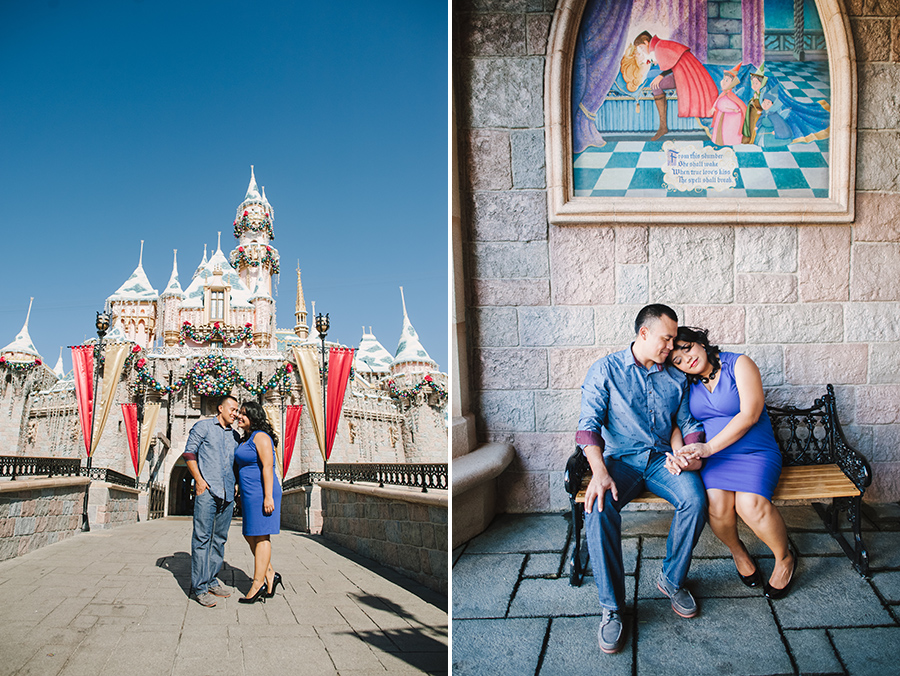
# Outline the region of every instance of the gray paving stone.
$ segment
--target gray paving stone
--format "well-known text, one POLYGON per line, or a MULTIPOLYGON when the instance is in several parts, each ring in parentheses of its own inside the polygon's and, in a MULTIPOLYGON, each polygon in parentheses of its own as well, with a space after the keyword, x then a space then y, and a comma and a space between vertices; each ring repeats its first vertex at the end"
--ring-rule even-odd
POLYGON ((887 571, 873 574, 872 578, 872 582, 887 601, 893 603, 900 603, 900 571, 887 571))
POLYGON ((831 632, 834 642, 842 661, 847 667, 848 672, 854 676, 884 676, 898 673, 898 646, 900 646, 900 627, 886 628, 848 629, 836 629, 831 632))
POLYGON ((854 627, 893 624, 893 619, 883 607, 868 582, 859 576, 844 557, 800 557, 796 574, 797 578, 789 595, 772 603, 778 618, 784 628, 833 627, 854 627))
POLYGON ((530 555, 528 559, 524 573, 525 577, 536 577, 556 575, 560 572, 561 558, 560 554, 542 553, 530 555))
POLYGON ((809 630, 788 630, 784 632, 797 666, 801 674, 815 673, 820 674, 843 673, 843 668, 839 661, 824 629, 811 629, 809 630))
POLYGON ((710 599, 704 603, 698 616, 689 620, 675 616, 668 600, 640 600, 637 607, 638 632, 637 674, 660 674, 689 673, 694 676, 729 674, 741 674, 746 676, 793 673, 792 666, 765 599, 761 597, 752 599, 710 599), (740 636, 752 637, 752 640, 734 640, 740 636), (681 669, 673 672, 673 665, 680 665, 681 669))
MULTIPOLYGON (((521 581, 509 609, 509 617, 546 617, 592 615, 599 615, 601 611, 596 587, 593 578, 586 579, 580 587, 572 587, 566 577, 556 579, 525 579, 521 581)), ((626 604, 632 604, 634 597, 634 577, 626 576, 625 590, 626 596, 626 604)))
POLYGON ((605 654, 599 649, 597 633, 599 625, 599 617, 567 618, 569 617, 555 618, 551 621, 550 636, 539 674, 546 676, 555 676, 559 674, 582 674, 601 673, 605 676, 631 676, 633 659, 631 621, 631 615, 624 615, 625 643, 621 652, 614 654, 605 654))
MULTIPOLYGON (((697 600, 703 612, 703 605, 699 600, 717 597, 731 597, 762 596, 762 589, 748 588, 738 579, 735 567, 731 559, 698 559, 694 558, 691 565, 686 585, 697 600)), ((647 565, 642 565, 638 594, 638 598, 665 598, 657 587, 657 582, 661 567, 661 561, 654 560, 647 565)))
POLYGON ((868 551, 870 566, 878 568, 900 568, 900 532, 883 532, 881 533, 867 533, 864 537, 863 541, 868 551))
POLYGON ((528 516, 503 514, 498 516, 486 531, 469 542, 465 554, 488 553, 559 551, 564 543, 568 529, 568 519, 563 515, 532 515, 528 516))
POLYGON ((521 554, 465 554, 459 560, 453 571, 453 618, 480 618, 505 617, 509 603, 525 557, 521 554))
POLYGON ((483 674, 493 676, 518 676, 535 673, 549 620, 541 618, 535 619, 478 620, 453 620, 454 638, 452 660, 452 671, 455 676, 477 676, 483 674))
POLYGON ((844 553, 838 542, 830 535, 826 533, 821 534, 817 533, 795 532, 789 534, 789 538, 796 548, 801 556, 810 555, 839 554, 843 557, 844 553))

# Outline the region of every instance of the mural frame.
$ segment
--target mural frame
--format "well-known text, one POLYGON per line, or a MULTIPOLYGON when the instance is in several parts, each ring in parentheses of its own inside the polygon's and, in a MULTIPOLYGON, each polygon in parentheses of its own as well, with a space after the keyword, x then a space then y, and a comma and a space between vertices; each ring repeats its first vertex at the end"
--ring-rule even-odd
POLYGON ((831 83, 831 112, 829 197, 816 199, 779 197, 765 198, 702 199, 673 196, 650 198, 616 197, 574 197, 571 101, 573 60, 581 19, 587 0, 560 0, 552 20, 544 80, 545 94, 544 101, 548 207, 549 222, 554 225, 635 223, 676 224, 734 224, 845 223, 854 221, 856 164, 857 79, 855 54, 848 15, 838 0, 815 0, 825 35, 831 83))

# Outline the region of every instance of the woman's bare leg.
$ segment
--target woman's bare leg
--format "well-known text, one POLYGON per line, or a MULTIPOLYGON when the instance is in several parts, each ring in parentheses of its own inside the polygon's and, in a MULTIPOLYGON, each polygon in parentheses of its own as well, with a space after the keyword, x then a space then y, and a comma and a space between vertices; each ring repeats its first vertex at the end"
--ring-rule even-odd
POLYGON ((735 509, 744 521, 753 531, 769 548, 773 552, 775 559, 775 567, 768 583, 778 589, 784 588, 790 580, 794 564, 789 548, 786 526, 782 517, 775 506, 765 497, 751 493, 737 492, 735 496, 735 509))
POLYGON ((254 559, 254 570, 253 583, 247 596, 250 597, 266 582, 267 574, 270 568, 271 550, 270 535, 255 536, 254 559))
POLYGON ((753 574, 755 566, 749 554, 741 541, 737 531, 737 520, 735 510, 735 492, 718 489, 707 489, 709 523, 715 535, 727 546, 733 557, 739 574, 747 576, 753 574))

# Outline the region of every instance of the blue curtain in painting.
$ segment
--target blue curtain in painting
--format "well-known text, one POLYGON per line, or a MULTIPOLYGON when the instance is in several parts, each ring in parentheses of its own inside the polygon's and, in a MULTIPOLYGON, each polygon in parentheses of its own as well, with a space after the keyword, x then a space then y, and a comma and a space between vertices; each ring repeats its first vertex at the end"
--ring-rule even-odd
POLYGON ((578 154, 590 146, 602 147, 605 143, 592 118, 605 99, 619 71, 619 63, 629 38, 628 32, 634 0, 589 0, 583 14, 575 49, 572 78, 573 153, 578 154))

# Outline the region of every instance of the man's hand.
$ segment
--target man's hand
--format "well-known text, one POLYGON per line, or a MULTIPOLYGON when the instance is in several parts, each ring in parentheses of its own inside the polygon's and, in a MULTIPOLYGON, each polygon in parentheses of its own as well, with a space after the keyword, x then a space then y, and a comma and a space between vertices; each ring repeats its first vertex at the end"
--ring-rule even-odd
POLYGON ((195 480, 195 495, 199 496, 207 490, 208 490, 209 486, 207 482, 201 478, 199 480, 195 480))
POLYGON ((665 468, 672 474, 677 476, 683 471, 694 471, 699 470, 702 466, 702 461, 698 459, 689 460, 688 458, 678 455, 677 454, 667 453, 666 456, 665 468))
POLYGON ((651 85, 651 89, 657 87, 662 80, 663 80, 663 75, 659 74, 652 80, 651 85))
POLYGON ((675 456, 684 457, 690 460, 694 460, 711 456, 713 453, 711 446, 706 443, 699 442, 695 443, 689 444, 676 451, 675 452, 675 456))
POLYGON ((611 491, 614 500, 618 500, 617 488, 614 481, 607 472, 602 477, 594 474, 586 490, 584 508, 586 513, 591 513, 595 498, 597 502, 598 511, 603 511, 604 500, 606 491, 611 491))

